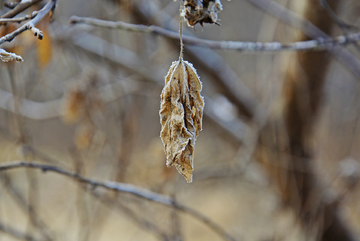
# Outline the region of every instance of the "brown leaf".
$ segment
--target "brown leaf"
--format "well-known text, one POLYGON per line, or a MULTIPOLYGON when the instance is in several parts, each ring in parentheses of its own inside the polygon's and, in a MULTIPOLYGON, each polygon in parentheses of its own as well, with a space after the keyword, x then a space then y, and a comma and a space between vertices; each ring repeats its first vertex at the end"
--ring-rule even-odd
POLYGON ((182 60, 173 62, 165 79, 165 85, 161 95, 160 120, 162 128, 160 135, 163 143, 167 160, 166 164, 169 167, 174 165, 181 175, 191 184, 192 178, 195 142, 202 127, 202 119, 204 103, 203 97, 200 94, 202 85, 196 71, 191 64, 182 60))
POLYGON ((220 0, 185 0, 184 8, 183 13, 184 17, 187 19, 188 25, 193 26, 195 26, 199 22, 202 26, 204 22, 205 23, 215 24, 219 25, 221 24, 217 21, 218 19, 217 13, 221 11, 222 9, 222 5, 220 0))

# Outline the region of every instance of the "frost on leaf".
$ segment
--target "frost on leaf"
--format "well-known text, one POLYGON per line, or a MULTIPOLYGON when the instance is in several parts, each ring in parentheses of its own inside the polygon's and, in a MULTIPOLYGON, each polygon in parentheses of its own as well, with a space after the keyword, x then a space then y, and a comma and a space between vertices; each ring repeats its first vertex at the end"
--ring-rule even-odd
POLYGON ((192 183, 192 175, 194 167, 194 158, 195 142, 202 128, 202 120, 204 104, 203 98, 200 94, 202 87, 201 81, 191 63, 182 60, 173 62, 165 79, 165 85, 161 95, 160 120, 162 128, 160 134, 164 147, 165 153, 167 158, 166 165, 169 167, 174 165, 180 174, 184 176, 188 183, 192 183))
POLYGON ((218 15, 217 15, 222 9, 222 5, 220 0, 185 0, 185 4, 184 5, 185 7, 182 13, 185 18, 187 19, 188 25, 193 26, 195 26, 199 22, 202 26, 204 22, 205 23, 215 24, 219 25, 221 24, 217 21, 218 19, 218 15))

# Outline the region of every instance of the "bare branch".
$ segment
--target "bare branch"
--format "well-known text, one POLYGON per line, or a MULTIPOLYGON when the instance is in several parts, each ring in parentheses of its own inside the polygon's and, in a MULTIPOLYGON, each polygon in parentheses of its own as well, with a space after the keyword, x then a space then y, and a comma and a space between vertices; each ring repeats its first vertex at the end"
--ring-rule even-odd
POLYGON ((38 13, 38 11, 34 11, 31 15, 27 15, 22 17, 16 18, 0 18, 0 24, 13 22, 17 22, 19 23, 23 21, 30 20, 28 19, 33 19, 38 13))
MULTIPOLYGON (((315 39, 319 38, 326 39, 331 38, 324 32, 308 20, 299 15, 284 7, 278 3, 272 0, 246 0, 272 15, 278 18, 291 26, 299 29, 305 34, 309 37, 315 39)), ((336 59, 347 67, 356 77, 360 79, 360 60, 354 55, 342 46, 335 46, 327 50, 336 58, 336 59)))
POLYGON ((169 197, 159 194, 150 191, 133 185, 108 181, 102 182, 91 179, 85 178, 75 173, 72 173, 55 166, 31 162, 16 161, 14 162, 0 165, 0 171, 21 168, 29 168, 40 169, 44 172, 53 172, 77 179, 78 181, 90 184, 94 187, 102 187, 106 189, 122 192, 130 193, 142 198, 169 206, 174 205, 174 201, 169 197))
POLYGON ((57 0, 49 0, 49 1, 42 9, 38 11, 37 15, 30 21, 26 23, 16 30, 11 33, 4 36, 0 38, 0 45, 4 43, 5 42, 9 42, 13 40, 16 36, 27 30, 32 30, 35 36, 37 36, 41 40, 43 37, 42 32, 36 28, 35 27, 36 24, 48 13, 54 8, 57 0))
POLYGON ((9 11, 0 17, 1 18, 11 18, 22 12, 31 6, 41 1, 42 0, 28 0, 26 1, 21 1, 20 3, 14 4, 10 4, 10 3, 6 5, 7 7, 12 8, 14 8, 10 11, 9 11))
MULTIPOLYGON (((211 48, 214 49, 248 51, 270 51, 293 50, 323 50, 332 48, 338 45, 345 45, 360 41, 360 33, 356 33, 333 38, 319 38, 315 40, 306 41, 284 44, 277 42, 269 42, 265 43, 257 42, 227 41, 220 41, 206 40, 184 35, 183 38, 184 43, 211 48)), ((149 33, 160 35, 172 39, 179 39, 179 33, 165 29, 158 26, 151 26, 132 24, 119 21, 115 22, 91 18, 72 16, 70 20, 71 24, 82 23, 99 27, 114 29, 118 29, 136 32, 149 33)))
POLYGON ((2 62, 7 62, 15 60, 15 61, 19 63, 24 61, 23 60, 22 57, 13 53, 5 51, 4 49, 0 49, 0 60, 4 61, 2 62))
POLYGON ((0 171, 22 168, 30 168, 39 169, 45 172, 53 172, 76 179, 78 181, 89 184, 95 188, 98 187, 102 187, 106 189, 121 192, 129 193, 144 199, 162 204, 171 207, 188 214, 199 220, 208 226, 217 233, 225 240, 232 241, 237 240, 228 234, 219 226, 211 220, 202 214, 190 208, 180 204, 176 202, 173 198, 160 194, 156 193, 140 187, 134 185, 116 182, 108 181, 99 181, 92 179, 83 177, 75 173, 70 172, 55 166, 43 164, 33 162, 13 161, 15 162, 0 164, 0 171))

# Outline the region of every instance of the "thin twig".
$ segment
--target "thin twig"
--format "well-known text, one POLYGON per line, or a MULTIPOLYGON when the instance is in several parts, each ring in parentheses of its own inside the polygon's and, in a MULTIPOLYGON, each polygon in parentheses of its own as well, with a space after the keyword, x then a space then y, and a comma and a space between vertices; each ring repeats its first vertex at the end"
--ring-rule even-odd
MULTIPOLYGON (((271 51, 294 50, 298 51, 301 50, 324 50, 332 48, 339 45, 345 45, 360 41, 360 33, 355 33, 353 34, 345 35, 334 38, 319 38, 314 40, 297 42, 287 44, 283 44, 278 42, 269 42, 265 43, 257 42, 227 41, 220 41, 206 40, 184 35, 182 38, 185 43, 193 45, 206 47, 214 49, 248 51, 271 51)), ((137 32, 157 34, 172 39, 181 39, 178 33, 154 25, 150 26, 125 23, 120 21, 115 22, 91 18, 72 16, 70 22, 74 24, 78 23, 82 23, 94 26, 114 29, 118 29, 137 32)))
POLYGON ((0 45, 4 43, 5 42, 9 42, 13 40, 16 36, 27 30, 32 30, 35 36, 38 36, 39 40, 43 38, 42 32, 39 29, 35 28, 35 25, 48 13, 54 8, 57 0, 49 0, 47 4, 40 10, 38 12, 36 16, 30 21, 26 23, 16 30, 0 38, 0 45))
POLYGON ((94 188, 99 187, 119 192, 129 193, 144 199, 162 204, 171 207, 188 214, 199 220, 208 226, 226 240, 234 241, 237 240, 228 234, 219 226, 211 220, 202 214, 193 209, 178 203, 173 199, 167 196, 153 192, 143 188, 134 185, 116 182, 108 181, 99 181, 92 179, 83 177, 75 173, 70 172, 55 166, 43 164, 33 162, 13 161, 15 162, 0 164, 0 171, 21 168, 30 168, 39 169, 45 172, 54 172, 66 176, 73 178, 81 182, 89 184, 94 188))
POLYGON ((184 52, 183 34, 182 27, 183 29, 182 18, 183 18, 181 12, 182 14, 183 8, 183 0, 180 0, 180 11, 179 16, 180 14, 179 21, 179 31, 180 47, 180 53, 179 57, 180 61, 182 61, 184 52))
POLYGON ((25 21, 31 19, 33 19, 38 13, 38 11, 34 11, 31 15, 26 15, 22 17, 16 18, 0 18, 0 24, 14 22, 21 23, 19 22, 25 21))
MULTIPOLYGON (((272 0, 246 0, 253 4, 279 19, 292 26, 299 29, 306 35, 311 38, 316 39, 327 39, 331 38, 325 33, 308 20, 304 18, 300 15, 295 13, 276 2, 272 0)), ((347 67, 356 77, 360 79, 360 60, 354 55, 349 51, 342 46, 336 45, 329 49, 328 50, 336 59, 347 67)))
POLYGON ((5 51, 4 49, 0 49, 0 60, 4 61, 2 62, 7 62, 15 60, 15 61, 19 63, 23 62, 23 61, 22 57, 13 53, 5 51))
MULTIPOLYGON (((26 1, 22 1, 15 6, 11 11, 9 11, 0 17, 1 18, 11 18, 22 12, 31 6, 42 0, 28 0, 26 1)), ((11 7, 13 6, 11 5, 7 5, 11 7)))

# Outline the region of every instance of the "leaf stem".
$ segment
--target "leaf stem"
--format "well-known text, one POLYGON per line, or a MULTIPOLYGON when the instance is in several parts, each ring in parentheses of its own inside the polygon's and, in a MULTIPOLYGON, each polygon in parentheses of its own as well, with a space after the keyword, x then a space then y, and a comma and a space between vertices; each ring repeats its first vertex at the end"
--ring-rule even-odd
POLYGON ((180 50, 179 61, 180 63, 183 59, 184 46, 183 42, 182 33, 182 16, 183 4, 183 0, 180 0, 180 13, 179 26, 180 42, 180 50))

